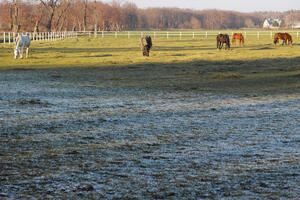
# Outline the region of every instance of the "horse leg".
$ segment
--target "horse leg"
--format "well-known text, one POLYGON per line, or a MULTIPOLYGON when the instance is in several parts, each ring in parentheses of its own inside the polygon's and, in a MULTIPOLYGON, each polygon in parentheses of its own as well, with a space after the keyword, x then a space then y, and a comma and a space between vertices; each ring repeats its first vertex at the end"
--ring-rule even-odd
POLYGON ((20 53, 20 58, 23 59, 23 52, 24 46, 21 46, 20 53))
POLYGON ((29 54, 29 47, 27 47, 26 52, 26 58, 28 58, 29 54))
POLYGON ((147 46, 144 46, 143 49, 143 56, 147 56, 147 46))
POLYGON ((217 49, 219 49, 220 51, 221 47, 221 43, 222 45, 221 41, 218 41, 217 44, 217 49))

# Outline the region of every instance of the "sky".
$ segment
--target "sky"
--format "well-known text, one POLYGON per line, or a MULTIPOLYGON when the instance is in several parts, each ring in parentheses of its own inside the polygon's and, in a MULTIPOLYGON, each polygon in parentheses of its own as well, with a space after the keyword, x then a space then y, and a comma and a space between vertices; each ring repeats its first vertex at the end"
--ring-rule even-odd
MULTIPOLYGON (((230 10, 242 12, 266 11, 287 11, 292 9, 295 10, 300 10, 300 0, 117 0, 122 3, 128 1, 126 2, 131 2, 136 4, 138 8, 159 7, 171 7, 184 8, 188 8, 196 10, 211 9, 226 10, 230 10)), ((101 0, 106 3, 111 2, 111 0, 101 0)))

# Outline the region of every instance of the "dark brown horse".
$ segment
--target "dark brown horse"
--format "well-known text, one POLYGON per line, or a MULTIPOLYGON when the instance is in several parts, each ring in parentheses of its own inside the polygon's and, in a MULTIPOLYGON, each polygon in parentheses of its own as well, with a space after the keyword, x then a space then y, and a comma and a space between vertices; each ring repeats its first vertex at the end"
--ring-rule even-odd
POLYGON ((236 44, 236 40, 240 41, 239 42, 239 45, 242 45, 240 44, 244 45, 244 38, 242 34, 243 33, 234 33, 232 36, 232 44, 236 44))
POLYGON ((222 49, 224 43, 226 44, 225 49, 228 49, 229 51, 230 47, 230 40, 228 35, 226 34, 218 34, 216 40, 217 38, 217 49, 222 49))
POLYGON ((276 46, 277 42, 278 44, 280 39, 284 41, 283 42, 282 45, 286 44, 287 46, 287 40, 290 46, 291 44, 292 46, 292 41, 293 43, 291 35, 285 32, 286 33, 276 33, 274 36, 274 43, 276 46))
POLYGON ((149 56, 150 49, 152 48, 152 40, 150 36, 144 36, 146 37, 142 37, 140 40, 140 47, 143 52, 143 56, 149 56))

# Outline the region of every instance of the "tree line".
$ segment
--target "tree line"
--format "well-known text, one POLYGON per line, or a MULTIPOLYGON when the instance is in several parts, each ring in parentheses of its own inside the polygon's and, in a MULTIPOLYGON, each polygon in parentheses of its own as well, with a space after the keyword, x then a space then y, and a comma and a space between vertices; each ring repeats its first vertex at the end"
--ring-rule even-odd
POLYGON ((140 9, 133 3, 126 2, 122 4, 118 1, 113 1, 110 3, 104 3, 100 1, 92 0, 5 0, 0 3, 0 31, 26 32, 75 31, 111 31, 134 30, 154 30, 187 29, 229 29, 252 28, 261 28, 263 21, 267 18, 272 17, 279 18, 283 20, 282 26, 285 26, 296 21, 300 21, 300 11, 274 12, 262 12, 244 13, 232 11, 214 10, 196 10, 173 8, 156 8, 140 9))

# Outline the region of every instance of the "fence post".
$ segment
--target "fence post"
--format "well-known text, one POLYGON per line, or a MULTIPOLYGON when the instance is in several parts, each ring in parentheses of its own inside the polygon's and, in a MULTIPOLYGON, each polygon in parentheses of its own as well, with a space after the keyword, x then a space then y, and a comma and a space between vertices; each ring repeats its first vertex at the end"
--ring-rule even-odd
POLYGON ((7 42, 4 40, 6 40, 5 35, 5 31, 3 34, 3 39, 4 37, 3 42, 3 43, 7 42))
POLYGON ((128 30, 128 40, 130 37, 130 32, 128 30))
POLYGON ((259 32, 258 30, 257 34, 257 38, 260 39, 259 32))
POLYGON ((141 32, 141 37, 143 37, 143 32, 141 32))
POLYGON ((169 37, 169 33, 167 31, 167 40, 169 37))
POLYGON ((270 33, 270 37, 272 40, 272 30, 270 33))
POLYGON ((195 36, 193 31, 193 33, 193 40, 194 38, 195 36))
POLYGON ((208 33, 206 31, 206 39, 208 37, 208 33))
POLYGON ((154 40, 156 37, 156 32, 154 32, 154 40))
POLYGON ((180 41, 182 38, 182 32, 180 32, 180 41))
POLYGON ((11 37, 10 32, 8 33, 9 45, 11 42, 11 37))

